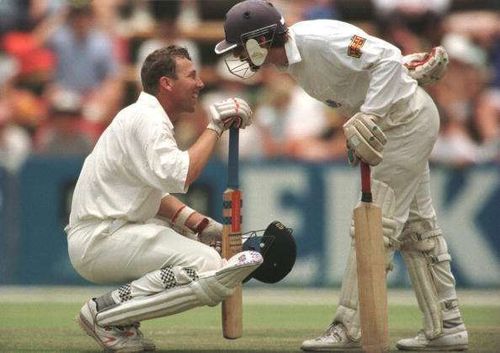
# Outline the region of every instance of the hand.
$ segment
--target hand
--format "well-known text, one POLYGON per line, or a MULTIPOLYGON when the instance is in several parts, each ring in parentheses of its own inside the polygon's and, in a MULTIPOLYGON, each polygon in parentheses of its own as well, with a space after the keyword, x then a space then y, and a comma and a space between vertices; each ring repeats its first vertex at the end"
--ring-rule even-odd
POLYGON ((376 116, 359 112, 347 121, 343 126, 344 133, 347 140, 348 153, 352 154, 349 158, 351 166, 357 164, 356 157, 368 164, 374 166, 378 164, 382 161, 382 152, 387 140, 385 135, 376 123, 380 119, 376 116))
POLYGON ((449 60, 447 52, 441 45, 432 49, 430 53, 417 53, 408 55, 403 57, 403 62, 408 71, 409 76, 417 80, 418 84, 422 86, 437 82, 442 77, 446 71, 449 60))
POLYGON ((351 167, 355 167, 359 165, 360 159, 356 154, 354 150, 350 148, 348 144, 347 145, 347 152, 348 162, 351 167))
POLYGON ((207 128, 215 131, 219 136, 226 130, 232 127, 243 129, 252 124, 252 111, 248 104, 243 99, 237 98, 230 98, 217 103, 212 104, 210 107, 211 119, 212 119, 207 128))
POLYGON ((197 225, 195 230, 198 234, 199 241, 205 244, 209 245, 217 241, 221 241, 222 237, 222 233, 223 225, 209 217, 205 217, 203 221, 202 221, 197 225))

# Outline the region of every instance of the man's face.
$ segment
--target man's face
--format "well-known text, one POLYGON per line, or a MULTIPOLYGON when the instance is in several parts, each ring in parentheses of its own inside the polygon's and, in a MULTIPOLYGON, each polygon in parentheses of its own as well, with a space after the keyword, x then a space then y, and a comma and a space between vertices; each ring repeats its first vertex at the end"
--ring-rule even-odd
POLYGON ((255 72, 261 67, 254 65, 252 61, 249 56, 248 52, 243 46, 239 46, 232 50, 232 52, 233 56, 240 61, 249 65, 251 70, 255 72))
POLYGON ((238 46, 231 51, 231 53, 224 58, 227 68, 231 74, 244 79, 252 77, 255 73, 259 70, 260 66, 256 66, 251 60, 246 49, 242 46, 238 46))
POLYGON ((173 89, 171 93, 171 96, 177 110, 181 112, 194 112, 200 90, 205 86, 201 80, 197 75, 197 73, 193 65, 192 61, 184 58, 178 58, 176 60, 177 66, 176 64, 177 79, 173 79, 173 89))

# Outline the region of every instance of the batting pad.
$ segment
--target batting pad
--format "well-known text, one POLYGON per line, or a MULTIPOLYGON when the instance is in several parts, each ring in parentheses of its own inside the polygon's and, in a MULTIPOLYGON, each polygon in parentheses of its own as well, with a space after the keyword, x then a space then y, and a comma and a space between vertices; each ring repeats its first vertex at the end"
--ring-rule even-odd
MULTIPOLYGON (((233 288, 239 284, 263 262, 262 256, 256 251, 245 251, 233 256, 220 270, 201 273, 197 280, 184 282, 156 294, 136 298, 119 304, 106 310, 99 312, 96 317, 97 324, 101 326, 107 326, 130 325, 139 321, 172 315, 200 306, 206 305, 214 306, 233 293, 233 288)), ((182 269, 177 266, 177 272, 182 273, 182 269)))

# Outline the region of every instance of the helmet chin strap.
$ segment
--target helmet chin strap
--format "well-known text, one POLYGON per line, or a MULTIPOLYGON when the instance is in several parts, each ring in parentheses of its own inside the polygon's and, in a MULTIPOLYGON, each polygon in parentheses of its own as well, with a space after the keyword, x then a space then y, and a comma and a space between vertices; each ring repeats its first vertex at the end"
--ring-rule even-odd
POLYGON ((246 41, 245 46, 249 57, 252 63, 256 66, 260 67, 264 62, 267 56, 268 52, 267 48, 262 48, 259 44, 255 39, 250 39, 246 41))

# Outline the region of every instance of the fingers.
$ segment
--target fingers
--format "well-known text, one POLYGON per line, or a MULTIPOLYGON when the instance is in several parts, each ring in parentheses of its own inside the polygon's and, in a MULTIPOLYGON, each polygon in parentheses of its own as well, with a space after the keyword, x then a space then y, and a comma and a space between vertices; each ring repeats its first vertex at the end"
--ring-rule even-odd
POLYGON ((231 98, 215 104, 218 112, 225 127, 228 128, 234 126, 234 127, 243 128, 251 124, 252 120, 252 111, 247 102, 242 99, 238 98, 231 98))
POLYGON ((223 101, 215 103, 210 106, 210 112, 212 116, 212 121, 207 127, 217 132, 218 136, 221 136, 222 132, 232 127, 243 129, 252 124, 252 111, 247 102, 240 98, 234 98, 224 99, 223 101))

